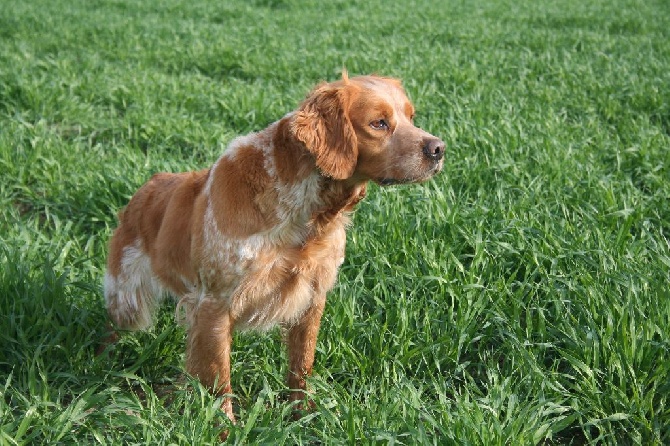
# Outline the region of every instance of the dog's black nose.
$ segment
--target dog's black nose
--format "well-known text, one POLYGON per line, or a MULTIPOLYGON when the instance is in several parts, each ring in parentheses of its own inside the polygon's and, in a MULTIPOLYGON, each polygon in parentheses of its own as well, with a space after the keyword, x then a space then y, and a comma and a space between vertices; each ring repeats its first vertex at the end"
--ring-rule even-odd
POLYGON ((423 148, 423 152, 425 156, 434 161, 438 161, 442 159, 444 154, 445 147, 445 143, 439 139, 435 138, 430 138, 432 139, 427 140, 423 148))

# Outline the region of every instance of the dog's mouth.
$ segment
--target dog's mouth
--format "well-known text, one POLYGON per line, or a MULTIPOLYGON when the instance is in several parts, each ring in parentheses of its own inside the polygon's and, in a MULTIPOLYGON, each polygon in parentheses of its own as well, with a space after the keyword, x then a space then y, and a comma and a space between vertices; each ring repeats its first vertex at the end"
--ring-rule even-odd
POLYGON ((388 186, 406 184, 422 182, 428 180, 441 171, 443 166, 442 162, 437 162, 430 170, 426 172, 422 175, 414 177, 396 178, 381 178, 373 179, 376 183, 382 186, 388 186))
POLYGON ((413 182, 412 180, 408 179, 407 179, 382 178, 384 179, 379 179, 375 180, 379 185, 384 186, 388 186, 401 184, 405 184, 413 182))

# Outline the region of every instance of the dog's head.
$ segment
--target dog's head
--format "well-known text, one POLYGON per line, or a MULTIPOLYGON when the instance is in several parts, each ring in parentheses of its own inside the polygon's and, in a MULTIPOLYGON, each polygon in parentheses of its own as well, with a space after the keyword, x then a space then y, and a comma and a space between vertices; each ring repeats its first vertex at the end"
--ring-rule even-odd
POLYGON ((438 138, 413 125, 414 109, 398 80, 375 76, 364 76, 348 78, 345 71, 342 80, 317 86, 300 106, 292 123, 292 130, 296 138, 302 141, 315 158, 317 166, 324 175, 337 179, 372 180, 383 185, 423 181, 431 177, 442 169, 445 144, 438 138))

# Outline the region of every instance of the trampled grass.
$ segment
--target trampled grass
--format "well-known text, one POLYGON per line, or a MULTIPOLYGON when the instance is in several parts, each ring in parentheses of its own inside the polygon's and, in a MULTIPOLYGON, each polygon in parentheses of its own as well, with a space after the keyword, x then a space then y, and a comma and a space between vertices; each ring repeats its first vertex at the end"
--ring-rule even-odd
POLYGON ((0 444, 208 444, 217 442, 218 427, 226 422, 216 399, 183 373, 184 330, 173 323, 171 307, 163 307, 156 327, 147 333, 127 334, 107 356, 93 355, 106 323, 100 286, 107 244, 118 211, 138 187, 156 171, 181 171, 210 165, 234 136, 262 128, 294 107, 318 80, 337 78, 343 65, 353 74, 374 72, 401 77, 418 110, 418 124, 447 141, 446 170, 430 183, 410 187, 372 188, 356 213, 339 282, 330 296, 319 340, 314 379, 316 411, 299 421, 291 421, 284 380, 286 369, 278 333, 236 335, 233 359, 233 384, 240 423, 230 429, 230 443, 297 444, 669 444, 670 438, 670 9, 665 1, 521 1, 369 2, 152 0, 0 2, 0 444))

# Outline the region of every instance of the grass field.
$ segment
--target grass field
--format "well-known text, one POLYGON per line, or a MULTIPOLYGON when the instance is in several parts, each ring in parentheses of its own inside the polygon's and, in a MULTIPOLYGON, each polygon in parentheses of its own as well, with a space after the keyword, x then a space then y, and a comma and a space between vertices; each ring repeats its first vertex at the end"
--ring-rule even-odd
POLYGON ((118 211, 140 185, 156 171, 180 171, 209 166, 234 136, 262 128, 295 107, 315 82, 336 79, 344 65, 353 75, 374 72, 403 78, 418 111, 417 124, 447 141, 446 169, 431 182, 411 187, 371 188, 356 212, 338 284, 330 295, 319 340, 313 388, 317 410, 299 421, 291 421, 284 377, 287 371, 279 333, 236 335, 233 357, 233 385, 239 423, 230 429, 229 443, 268 444, 612 444, 670 444, 670 9, 665 0, 466 1, 352 2, 341 1, 79 0, 0 1, 0 444, 212 444, 226 420, 216 399, 183 373, 184 329, 174 324, 172 308, 166 304, 151 332, 127 334, 106 356, 94 356, 106 322, 101 287, 107 244, 118 211))

